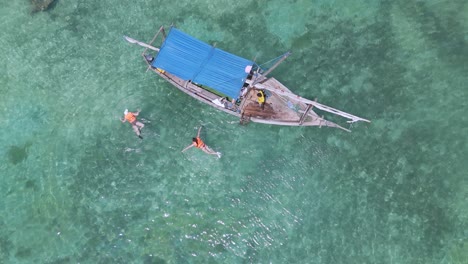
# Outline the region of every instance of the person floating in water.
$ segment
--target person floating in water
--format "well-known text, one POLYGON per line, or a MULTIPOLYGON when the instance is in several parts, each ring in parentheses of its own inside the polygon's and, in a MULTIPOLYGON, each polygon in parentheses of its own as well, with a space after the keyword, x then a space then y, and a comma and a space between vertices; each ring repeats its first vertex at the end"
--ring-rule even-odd
POLYGON ((263 91, 261 90, 259 90, 257 94, 257 101, 262 109, 262 110, 264 109, 265 101, 265 95, 263 91))
POLYGON ((206 153, 212 155, 217 155, 219 159, 221 157, 221 153, 213 150, 209 147, 201 140, 200 136, 200 132, 202 128, 201 126, 198 130, 198 132, 196 138, 192 138, 192 144, 191 144, 182 150, 182 152, 183 152, 192 147, 196 147, 200 149, 206 153))
POLYGON ((141 130, 144 126, 144 124, 138 121, 136 117, 139 115, 140 111, 138 108, 137 112, 129 112, 128 109, 125 109, 124 114, 124 118, 119 119, 123 122, 121 123, 123 123, 127 121, 131 124, 134 131, 140 139, 144 139, 143 138, 141 135, 141 130))

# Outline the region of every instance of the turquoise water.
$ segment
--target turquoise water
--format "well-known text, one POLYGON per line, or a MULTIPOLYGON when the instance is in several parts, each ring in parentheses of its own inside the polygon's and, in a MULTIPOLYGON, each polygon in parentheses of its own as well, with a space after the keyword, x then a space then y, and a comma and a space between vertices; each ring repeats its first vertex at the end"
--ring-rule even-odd
POLYGON ((49 11, 32 14, 30 2, 25 1, 3 1, 1 10, 0 65, 0 108, 3 112, 0 139, 0 263, 468 263, 468 118, 465 113, 468 108, 468 3, 464 1, 343 1, 137 1, 121 3, 114 1, 58 1, 49 11), (352 134, 335 129, 281 127, 256 124, 241 127, 237 120, 196 101, 176 90, 154 74, 147 72, 140 56, 141 49, 122 40, 124 34, 148 42, 159 27, 172 23, 191 35, 247 58, 265 62, 289 50, 294 53, 272 74, 294 91, 304 96, 371 120, 371 124, 352 124, 352 134), (146 122, 141 142, 128 125, 119 121, 125 108, 142 109, 141 116, 146 122), (201 124, 205 143, 224 154, 220 160, 193 149, 181 153, 201 124))

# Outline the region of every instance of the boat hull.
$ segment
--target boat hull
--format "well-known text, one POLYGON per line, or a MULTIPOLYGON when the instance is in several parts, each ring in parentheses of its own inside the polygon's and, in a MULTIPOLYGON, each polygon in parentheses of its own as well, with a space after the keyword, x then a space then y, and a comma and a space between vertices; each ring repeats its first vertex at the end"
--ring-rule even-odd
MULTIPOLYGON (((293 104, 293 102, 289 101, 274 93, 268 93, 267 99, 263 108, 258 104, 256 97, 256 90, 252 89, 246 93, 241 99, 242 103, 234 108, 229 109, 212 102, 223 97, 189 81, 184 80, 174 75, 159 69, 151 68, 152 71, 167 81, 180 91, 203 103, 207 104, 216 109, 241 119, 241 123, 245 123, 249 121, 256 123, 286 126, 324 126, 340 128, 346 130, 348 130, 334 123, 324 119, 311 110, 307 113, 307 117, 301 122, 301 118, 307 107, 305 104, 293 104)), ((264 85, 273 85, 286 91, 288 89, 274 78, 270 78, 264 85)))

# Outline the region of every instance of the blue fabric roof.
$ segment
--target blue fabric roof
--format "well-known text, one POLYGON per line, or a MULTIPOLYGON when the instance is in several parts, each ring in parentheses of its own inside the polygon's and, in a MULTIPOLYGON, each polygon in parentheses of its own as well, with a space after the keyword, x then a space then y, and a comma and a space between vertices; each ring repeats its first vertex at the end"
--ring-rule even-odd
POLYGON ((213 47, 175 28, 171 29, 152 65, 154 67, 160 68, 185 80, 191 80, 195 83, 207 86, 232 98, 238 98, 240 90, 244 84, 247 74, 245 71, 246 66, 253 65, 253 62, 213 47))

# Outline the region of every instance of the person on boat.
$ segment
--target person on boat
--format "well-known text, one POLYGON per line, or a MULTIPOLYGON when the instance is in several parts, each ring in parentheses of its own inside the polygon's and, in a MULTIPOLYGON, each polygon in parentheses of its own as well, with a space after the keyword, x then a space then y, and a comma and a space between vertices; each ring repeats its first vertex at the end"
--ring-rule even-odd
POLYGON ((143 139, 141 135, 141 130, 144 126, 144 124, 138 121, 136 117, 138 116, 141 110, 138 109, 137 112, 129 112, 128 109, 125 109, 124 114, 124 118, 121 118, 122 123, 127 122, 127 121, 131 124, 134 131, 140 139, 143 139))
POLYGON ((192 147, 195 147, 200 149, 206 153, 212 155, 217 155, 219 159, 221 157, 221 153, 215 151, 209 147, 201 140, 200 136, 200 132, 202 128, 201 126, 198 130, 197 136, 194 138, 192 138, 192 144, 191 144, 183 149, 182 152, 183 152, 192 147))
POLYGON ((234 98, 231 100, 230 101, 228 97, 223 97, 225 98, 221 98, 221 102, 227 110, 228 109, 235 111, 237 110, 236 100, 234 98))
POLYGON ((257 94, 257 101, 262 109, 264 109, 265 101, 265 95, 263 91, 261 90, 259 90, 257 94))

